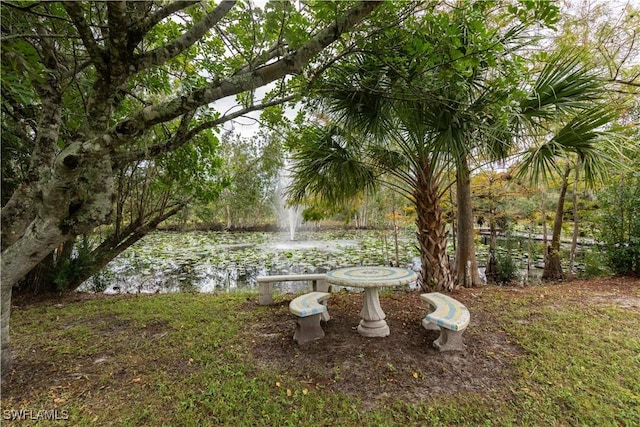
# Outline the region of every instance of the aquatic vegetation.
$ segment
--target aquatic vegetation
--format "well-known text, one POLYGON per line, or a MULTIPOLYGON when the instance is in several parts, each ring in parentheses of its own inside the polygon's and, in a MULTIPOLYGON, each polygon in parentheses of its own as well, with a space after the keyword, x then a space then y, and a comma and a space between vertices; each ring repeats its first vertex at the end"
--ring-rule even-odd
MULTIPOLYGON (((245 290, 257 288, 256 276, 269 274, 310 273, 345 266, 390 264, 390 255, 396 251, 389 248, 380 231, 344 231, 298 232, 296 240, 292 241, 283 233, 257 232, 237 233, 215 232, 157 232, 147 236, 115 259, 107 266, 100 278, 108 277, 110 281, 104 292, 113 293, 197 292, 245 290)), ((418 254, 411 231, 405 231, 398 245, 401 265, 408 266, 413 264, 418 254)), ((301 284, 283 283, 280 290, 295 292, 301 284)), ((94 288, 92 278, 79 289, 89 291, 94 288)))

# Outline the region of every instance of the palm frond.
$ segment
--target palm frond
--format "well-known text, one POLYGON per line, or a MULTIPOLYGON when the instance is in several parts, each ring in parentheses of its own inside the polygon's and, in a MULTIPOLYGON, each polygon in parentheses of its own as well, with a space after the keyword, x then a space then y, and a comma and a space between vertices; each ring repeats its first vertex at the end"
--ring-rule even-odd
POLYGON ((581 52, 577 50, 562 49, 553 54, 540 73, 537 80, 531 89, 529 96, 523 98, 520 104, 522 116, 530 120, 537 119, 552 119, 560 113, 566 113, 581 109, 588 108, 592 103, 601 99, 604 94, 604 82, 581 62, 581 52))
POLYGON ((606 128, 618 117, 619 111, 614 105, 596 105, 576 116, 567 123, 547 142, 524 153, 517 176, 522 177, 529 175, 535 185, 539 179, 547 181, 560 170, 560 160, 573 156, 578 156, 584 172, 583 176, 588 185, 592 185, 596 182, 604 180, 610 171, 622 167, 622 155, 618 147, 620 140, 620 135, 606 128))
POLYGON ((390 93, 391 80, 387 68, 380 66, 370 57, 356 56, 352 62, 344 63, 332 70, 330 84, 323 90, 320 100, 324 112, 332 118, 333 122, 338 124, 346 130, 377 135, 384 134, 389 128, 390 124, 388 120, 391 104, 387 98, 390 93))
POLYGON ((518 179, 528 178, 533 185, 538 185, 539 181, 546 182, 550 182, 553 177, 561 173, 561 168, 558 160, 566 158, 564 151, 554 141, 550 141, 539 146, 530 148, 523 153, 516 175, 518 179))
POLYGON ((407 154, 392 143, 388 144, 376 144, 370 145, 367 149, 367 155, 370 160, 372 165, 376 168, 380 176, 386 175, 394 178, 394 185, 396 189, 401 187, 406 190, 401 193, 411 194, 410 189, 415 186, 415 156, 407 156, 407 154))
POLYGON ((613 132, 607 127, 620 115, 616 106, 608 105, 597 105, 577 116, 558 132, 554 139, 565 151, 573 153, 580 157, 586 183, 591 186, 598 182, 603 182, 612 170, 619 170, 623 167, 623 161, 624 157, 619 149, 621 142, 620 134, 613 132))
POLYGON ((375 170, 369 165, 360 160, 364 158, 361 144, 355 143, 350 134, 336 125, 324 127, 314 126, 306 129, 292 157, 291 173, 292 181, 286 195, 293 204, 300 204, 307 198, 311 196, 318 197, 328 205, 335 205, 343 202, 365 190, 372 189, 375 184, 375 170))

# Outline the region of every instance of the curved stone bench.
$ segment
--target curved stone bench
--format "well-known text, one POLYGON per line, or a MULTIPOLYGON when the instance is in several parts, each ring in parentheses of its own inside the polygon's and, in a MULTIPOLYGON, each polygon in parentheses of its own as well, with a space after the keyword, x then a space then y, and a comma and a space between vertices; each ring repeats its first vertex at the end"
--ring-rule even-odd
POLYGON ((463 333, 470 321, 470 314, 467 308, 460 302, 446 295, 436 292, 433 293, 421 294, 420 298, 428 304, 430 311, 422 321, 422 326, 428 330, 440 329, 440 337, 432 343, 440 351, 463 351, 465 347, 462 338, 463 333))
POLYGON ((331 293, 321 292, 312 292, 297 297, 290 302, 289 307, 290 312, 296 316, 296 326, 293 338, 298 344, 304 344, 314 340, 322 338, 325 334, 320 325, 320 320, 329 320, 327 305, 322 303, 329 299, 331 293))

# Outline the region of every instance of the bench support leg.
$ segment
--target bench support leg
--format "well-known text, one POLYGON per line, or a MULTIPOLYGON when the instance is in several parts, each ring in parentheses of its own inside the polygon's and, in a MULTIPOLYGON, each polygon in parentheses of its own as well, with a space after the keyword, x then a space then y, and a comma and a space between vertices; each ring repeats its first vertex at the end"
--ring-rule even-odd
POLYGON ((269 305, 273 303, 273 282, 260 282, 259 285, 259 297, 258 301, 259 305, 269 305))
POLYGON ((440 327, 436 324, 432 322, 431 322, 425 318, 423 318, 421 323, 424 329, 429 330, 440 330, 440 327))
POLYGON ((297 317, 295 330, 293 338, 299 345, 302 345, 317 339, 323 338, 325 334, 320 325, 321 314, 316 314, 305 317, 297 317))
POLYGON ((464 351, 466 346, 463 342, 462 337, 464 330, 460 331, 452 331, 448 329, 441 327, 441 332, 439 338, 432 343, 440 352, 451 351, 464 351))
POLYGON ((314 280, 313 279, 312 284, 313 291, 324 292, 331 292, 331 286, 324 280, 314 280))

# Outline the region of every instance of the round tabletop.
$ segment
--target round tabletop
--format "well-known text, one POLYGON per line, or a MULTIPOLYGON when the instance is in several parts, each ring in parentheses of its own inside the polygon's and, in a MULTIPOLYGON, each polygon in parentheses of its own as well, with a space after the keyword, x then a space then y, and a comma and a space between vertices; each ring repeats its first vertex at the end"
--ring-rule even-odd
POLYGON ((350 267, 333 270, 326 273, 326 281, 332 284, 346 286, 366 288, 371 287, 398 286, 417 280, 417 274, 410 269, 379 266, 361 266, 357 267, 350 267))

